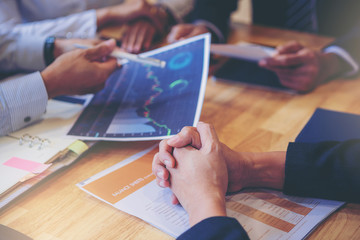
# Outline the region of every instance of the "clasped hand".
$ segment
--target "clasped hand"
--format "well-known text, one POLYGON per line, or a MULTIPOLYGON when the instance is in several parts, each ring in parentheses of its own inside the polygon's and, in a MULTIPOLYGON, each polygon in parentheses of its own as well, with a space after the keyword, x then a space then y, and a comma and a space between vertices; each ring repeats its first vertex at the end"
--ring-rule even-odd
POLYGON ((170 139, 161 141, 159 148, 159 152, 154 156, 153 165, 153 172, 156 177, 157 184, 162 187, 169 187, 173 192, 173 204, 180 203, 189 214, 189 220, 191 225, 196 223, 205 218, 213 216, 226 216, 225 205, 225 195, 227 191, 237 191, 243 188, 243 180, 246 179, 246 173, 242 171, 247 163, 246 158, 238 162, 239 156, 233 151, 220 142, 213 127, 209 124, 199 123, 197 127, 186 127, 177 135, 170 139))

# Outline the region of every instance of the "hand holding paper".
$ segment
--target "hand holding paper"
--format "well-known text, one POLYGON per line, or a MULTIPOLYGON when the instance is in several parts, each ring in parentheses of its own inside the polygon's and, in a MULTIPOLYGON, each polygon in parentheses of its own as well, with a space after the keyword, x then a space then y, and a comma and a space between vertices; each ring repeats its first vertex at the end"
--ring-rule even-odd
POLYGON ((310 91, 319 85, 325 82, 328 78, 337 74, 340 70, 340 60, 334 53, 325 53, 310 49, 295 41, 292 41, 278 47, 275 55, 270 58, 261 60, 259 63, 260 66, 276 73, 282 85, 295 90, 302 92, 310 91))

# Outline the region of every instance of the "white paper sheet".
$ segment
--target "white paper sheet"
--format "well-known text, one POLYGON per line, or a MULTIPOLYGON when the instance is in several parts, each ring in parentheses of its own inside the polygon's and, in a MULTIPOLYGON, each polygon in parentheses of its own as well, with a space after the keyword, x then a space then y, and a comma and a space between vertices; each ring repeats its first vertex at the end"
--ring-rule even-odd
MULTIPOLYGON (((83 190, 118 209, 142 219, 175 238, 189 228, 188 215, 180 205, 173 206, 170 200, 171 191, 157 186, 155 182, 155 177, 151 172, 151 164, 155 149, 148 149, 133 156, 93 176, 77 185, 83 190)), ((341 202, 308 198, 292 197, 284 195, 280 192, 262 189, 256 189, 242 192, 231 196, 227 196, 227 212, 228 216, 236 218, 242 225, 249 235, 250 239, 302 239, 315 227, 330 214, 345 203, 341 202)))
POLYGON ((254 44, 243 42, 241 42, 237 44, 211 44, 210 51, 213 55, 214 54, 235 58, 251 61, 258 61, 262 59, 270 57, 275 53, 275 49, 270 47, 254 44))

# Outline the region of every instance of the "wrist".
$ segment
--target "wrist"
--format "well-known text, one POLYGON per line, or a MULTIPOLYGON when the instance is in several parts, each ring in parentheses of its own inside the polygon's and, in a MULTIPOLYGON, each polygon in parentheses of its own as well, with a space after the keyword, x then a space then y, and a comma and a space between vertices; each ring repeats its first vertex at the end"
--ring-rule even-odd
POLYGON ((321 73, 322 76, 321 79, 326 80, 340 74, 342 72, 342 66, 340 58, 335 54, 333 53, 320 53, 321 73))
POLYGON ((165 33, 169 31, 170 27, 176 23, 176 20, 170 11, 167 7, 161 4, 156 4, 151 6, 149 11, 150 15, 150 19, 154 24, 157 29, 157 31, 161 34, 165 33))
POLYGON ((282 189, 284 184, 285 170, 286 152, 280 151, 282 152, 276 152, 254 153, 246 153, 248 154, 247 158, 250 159, 250 163, 246 172, 248 177, 246 181, 244 181, 245 187, 266 187, 276 189, 282 189))
POLYGON ((96 19, 97 27, 100 28, 107 24, 109 21, 110 23, 111 13, 111 9, 109 8, 102 8, 97 10, 96 11, 96 19))
POLYGON ((65 52, 67 51, 65 50, 64 49, 64 41, 66 41, 68 40, 56 38, 54 42, 54 44, 53 55, 55 59, 57 58, 65 52))
POLYGON ((189 209, 186 209, 189 215, 189 220, 190 226, 192 226, 205 219, 210 217, 221 216, 226 216, 225 195, 219 194, 214 194, 210 196, 204 196, 202 199, 196 198, 198 204, 193 204, 192 206, 194 207, 189 207, 189 209))
POLYGON ((50 65, 49 67, 48 67, 40 73, 44 83, 48 96, 49 99, 53 98, 53 97, 61 95, 62 94, 58 92, 59 88, 54 83, 58 82, 55 80, 57 74, 54 71, 50 65))

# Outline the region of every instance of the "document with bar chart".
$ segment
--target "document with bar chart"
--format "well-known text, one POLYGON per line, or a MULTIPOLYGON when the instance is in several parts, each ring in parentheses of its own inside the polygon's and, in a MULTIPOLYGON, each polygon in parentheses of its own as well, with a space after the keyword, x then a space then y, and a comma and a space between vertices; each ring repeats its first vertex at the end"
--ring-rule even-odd
POLYGON ((195 126, 199 120, 203 101, 208 73, 209 61, 210 35, 206 34, 182 41, 143 54, 140 56, 156 58, 165 61, 167 65, 163 68, 130 61, 112 74, 107 81, 105 88, 94 96, 92 100, 82 113, 68 134, 80 139, 97 140, 132 141, 162 139, 176 134, 185 126, 195 126))
MULTIPOLYGON (((171 203, 171 191, 157 186, 151 167, 152 159, 157 150, 156 146, 137 154, 85 180, 77 185, 83 190, 117 209, 140 218, 172 236, 177 237, 189 228, 188 215, 182 207, 171 203)), ((297 240, 305 237, 322 221, 345 203, 320 199, 294 197, 285 195, 278 191, 263 189, 255 189, 241 192, 227 197, 226 205, 227 215, 236 218, 245 229, 252 240, 268 239, 277 240, 297 240)))
POLYGON ((249 235, 250 239, 272 239, 280 240, 291 239, 295 240, 304 238, 322 221, 337 209, 342 206, 345 202, 332 201, 320 199, 295 197, 282 194, 281 192, 263 189, 258 189, 251 191, 245 191, 227 198, 226 207, 228 216, 236 218, 241 224, 249 235))

